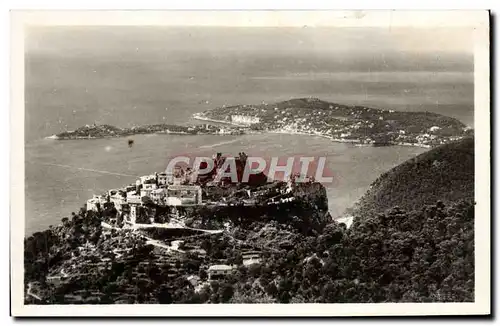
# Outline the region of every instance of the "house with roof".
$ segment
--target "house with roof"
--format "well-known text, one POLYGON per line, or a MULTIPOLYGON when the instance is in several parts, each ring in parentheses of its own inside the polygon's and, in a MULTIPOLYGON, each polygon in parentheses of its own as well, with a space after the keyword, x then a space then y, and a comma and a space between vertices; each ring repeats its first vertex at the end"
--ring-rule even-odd
POLYGON ((161 172, 163 173, 158 174, 157 182, 159 187, 165 186, 171 184, 173 184, 174 180, 174 178, 173 173, 161 172))
POLYGON ((222 264, 220 265, 213 265, 209 267, 207 273, 209 277, 209 279, 215 279, 221 277, 223 277, 232 273, 234 269, 234 266, 222 264))
POLYGON ((166 205, 171 206, 185 206, 200 205, 202 202, 202 190, 200 186, 196 185, 170 185, 166 190, 166 205))

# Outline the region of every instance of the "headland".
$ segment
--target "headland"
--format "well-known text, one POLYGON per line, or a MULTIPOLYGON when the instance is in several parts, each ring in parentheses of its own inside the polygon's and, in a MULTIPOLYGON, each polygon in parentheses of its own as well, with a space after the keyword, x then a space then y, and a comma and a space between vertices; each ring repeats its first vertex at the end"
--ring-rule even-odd
POLYGON ((337 104, 314 98, 300 98, 271 104, 224 106, 194 114, 192 118, 208 122, 206 124, 192 125, 155 124, 122 128, 109 125, 87 125, 72 131, 66 131, 47 138, 62 140, 75 139, 91 139, 113 137, 125 137, 140 134, 212 135, 242 135, 252 133, 277 133, 309 135, 323 137, 336 142, 352 143, 361 146, 388 146, 392 145, 425 147, 429 148, 448 143, 473 135, 473 129, 454 118, 430 112, 410 112, 337 104))
POLYGON ((193 118, 201 120, 228 124, 254 131, 277 133, 312 135, 328 138, 333 141, 375 146, 401 145, 406 146, 417 146, 429 148, 458 140, 471 135, 474 131, 458 120, 453 118, 430 112, 407 112, 384 109, 369 108, 362 106, 350 106, 328 102, 315 98, 298 98, 271 104, 225 106, 195 114, 193 118))

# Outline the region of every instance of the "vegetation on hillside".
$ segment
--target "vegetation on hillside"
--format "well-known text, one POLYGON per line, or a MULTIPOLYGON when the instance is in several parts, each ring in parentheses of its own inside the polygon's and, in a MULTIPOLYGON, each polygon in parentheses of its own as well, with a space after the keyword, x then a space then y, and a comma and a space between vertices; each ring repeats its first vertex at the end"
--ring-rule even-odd
POLYGON ((380 214, 356 222, 349 230, 335 223, 331 224, 318 236, 305 238, 286 250, 270 253, 261 266, 242 272, 238 276, 239 281, 235 285, 235 302, 279 302, 283 303, 316 302, 332 303, 381 302, 428 302, 445 301, 458 302, 474 300, 474 205, 469 202, 461 202, 447 207, 441 202, 418 211, 409 212, 396 208, 384 214, 380 214))
POLYGON ((356 205, 354 209, 354 216, 364 216, 386 210, 396 206, 409 210, 418 209, 427 204, 432 204, 439 200, 446 202, 454 202, 458 200, 474 200, 474 138, 466 138, 462 140, 435 148, 403 163, 380 176, 356 205))
POLYGON ((377 145, 389 145, 393 144, 432 147, 453 141, 470 135, 473 131, 457 119, 430 112, 397 111, 388 109, 371 108, 363 106, 352 106, 329 102, 314 98, 299 98, 270 104, 224 106, 195 114, 196 118, 207 119, 232 123, 235 116, 251 117, 257 119, 251 125, 253 130, 261 130, 320 135, 338 141, 372 144, 377 145))
MULTIPOLYGON (((266 223, 255 222, 246 228, 235 227, 232 232, 222 237, 214 235, 201 241, 201 246, 207 253, 205 258, 194 255, 166 259, 153 253, 153 247, 137 239, 135 243, 127 239, 128 253, 119 259, 111 253, 105 263, 101 260, 118 242, 124 242, 127 237, 111 237, 98 240, 96 246, 101 248, 102 256, 85 256, 73 261, 80 273, 59 284, 48 284, 40 276, 45 273, 43 268, 32 268, 26 278, 41 281, 45 303, 258 303, 266 302, 285 303, 314 302, 346 303, 363 302, 451 302, 474 301, 474 205, 470 202, 461 202, 448 206, 440 202, 417 211, 408 212, 397 208, 356 222, 348 231, 343 224, 331 223, 322 232, 306 235, 288 225, 274 221, 266 223), (241 265, 230 275, 220 280, 208 280, 203 264, 214 264, 222 260, 231 264, 241 263, 241 241, 262 250, 262 263, 248 266, 241 265), (198 288, 189 281, 193 277, 198 277, 203 286, 198 288)), ((50 250, 47 257, 52 273, 59 265, 58 259, 63 260, 65 255, 79 255, 68 247, 66 252, 50 250)), ((38 251, 40 257, 48 253, 43 249, 38 251)))
POLYGON ((86 125, 72 131, 65 131, 55 135, 57 139, 65 140, 66 139, 86 139, 114 137, 122 137, 140 134, 165 133, 193 135, 224 134, 239 135, 243 134, 243 130, 239 128, 225 126, 223 127, 207 124, 203 125, 199 125, 187 126, 167 124, 156 124, 136 126, 129 128, 121 128, 105 124, 103 125, 86 125))

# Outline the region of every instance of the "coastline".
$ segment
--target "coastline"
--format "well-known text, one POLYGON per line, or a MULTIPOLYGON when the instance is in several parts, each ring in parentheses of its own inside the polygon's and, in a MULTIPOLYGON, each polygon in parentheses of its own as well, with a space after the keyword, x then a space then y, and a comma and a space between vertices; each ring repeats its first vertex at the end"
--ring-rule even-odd
MULTIPOLYGON (((253 131, 250 133, 257 134, 281 134, 296 135, 315 136, 323 138, 328 139, 334 142, 343 143, 355 144, 360 146, 364 146, 368 147, 377 145, 369 143, 362 143, 356 139, 347 139, 335 138, 327 135, 316 133, 312 133, 298 131, 294 131, 281 129, 275 129, 277 130, 259 131, 253 131)), ((197 120, 214 122, 217 123, 221 123, 241 127, 241 125, 230 122, 229 121, 212 119, 201 116, 198 114, 196 114, 191 117, 197 120)), ((407 146, 411 147, 432 148, 432 146, 430 145, 415 143, 402 143, 388 142, 387 145, 392 146, 407 146)))
POLYGON ((219 120, 205 117, 201 115, 199 114, 201 113, 196 113, 192 115, 192 118, 196 120, 205 121, 223 124, 239 127, 247 127, 247 126, 234 123, 229 121, 223 120, 219 120))
POLYGON ((426 112, 407 112, 342 105, 311 98, 299 98, 270 105, 266 104, 253 106, 241 105, 218 108, 192 114, 191 119, 207 122, 208 123, 183 126, 172 124, 150 124, 128 128, 120 128, 109 124, 96 125, 86 125, 72 131, 67 131, 47 137, 46 139, 69 140, 130 137, 136 135, 161 134, 182 135, 220 135, 279 134, 315 136, 327 139, 332 142, 351 144, 360 147, 408 146, 428 149, 461 139, 471 134, 471 130, 459 121, 453 118, 426 112), (419 123, 414 123, 415 118, 419 123))
MULTIPOLYGON (((189 136, 212 135, 233 135, 237 136, 247 134, 280 134, 295 135, 314 136, 324 138, 334 142, 341 143, 354 144, 358 146, 374 147, 378 145, 371 143, 361 143, 359 139, 350 139, 334 138, 334 137, 318 133, 310 132, 297 131, 282 129, 278 129, 274 130, 261 131, 253 130, 245 130, 243 134, 235 134, 218 132, 206 133, 191 133, 166 130, 167 131, 144 132, 128 134, 123 134, 109 135, 98 137, 93 137, 89 136, 85 137, 80 136, 64 137, 59 136, 56 134, 45 137, 45 139, 58 140, 86 140, 110 138, 114 138, 127 137, 137 135, 149 135, 153 134, 164 135, 178 135, 189 136)), ((427 148, 431 148, 434 146, 430 145, 417 143, 409 143, 387 142, 382 146, 403 146, 427 148)), ((224 124, 237 127, 247 127, 227 121, 207 118, 195 115, 191 118, 198 120, 224 124)))
POLYGON ((113 135, 109 135, 98 137, 89 137, 91 136, 85 137, 78 136, 72 137, 62 137, 55 134, 54 135, 45 137, 45 139, 60 140, 90 140, 95 139, 116 138, 120 138, 138 135, 151 135, 155 134, 160 135, 178 135, 189 136, 212 135, 230 135, 232 134, 218 133, 189 133, 185 132, 167 131, 154 131, 156 132, 144 133, 123 134, 113 135))

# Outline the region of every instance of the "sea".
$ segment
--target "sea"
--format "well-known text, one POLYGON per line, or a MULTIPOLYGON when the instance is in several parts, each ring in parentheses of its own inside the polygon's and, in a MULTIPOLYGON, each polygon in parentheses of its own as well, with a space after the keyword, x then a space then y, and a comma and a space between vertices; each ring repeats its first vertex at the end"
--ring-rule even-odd
POLYGON ((78 211, 92 195, 135 182, 138 176, 165 170, 169 159, 177 155, 211 155, 216 152, 235 155, 244 150, 248 155, 275 156, 326 156, 326 167, 334 176, 333 182, 326 184, 330 212, 333 217, 339 217, 356 202, 381 173, 427 150, 419 147, 360 147, 313 136, 279 134, 232 136, 135 135, 133 147, 128 147, 128 139, 118 138, 83 140, 53 140, 45 137, 88 124, 105 123, 121 127, 154 123, 187 124, 200 122, 190 118, 194 113, 224 105, 271 103, 292 98, 313 97, 337 103, 410 111, 430 111, 454 117, 472 127, 474 122, 474 95, 472 62, 470 57, 444 53, 415 56, 386 53, 383 59, 378 53, 358 55, 355 60, 348 56, 312 53, 305 51, 258 51, 249 47, 243 49, 227 47, 220 49, 206 42, 198 45, 207 49, 176 47, 176 42, 186 31, 148 39, 139 37, 140 33, 104 33, 99 30, 71 30, 72 37, 64 37, 64 33, 49 30, 35 33, 28 37, 25 65, 25 231, 27 235, 43 230, 78 211))

